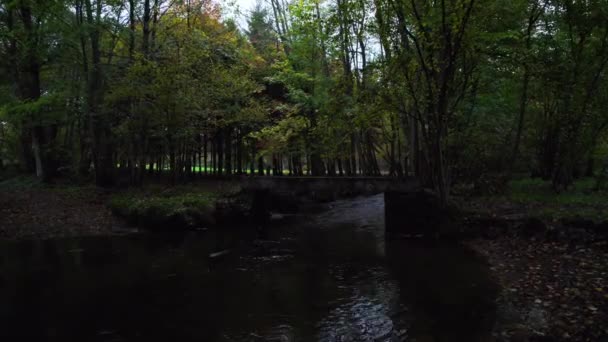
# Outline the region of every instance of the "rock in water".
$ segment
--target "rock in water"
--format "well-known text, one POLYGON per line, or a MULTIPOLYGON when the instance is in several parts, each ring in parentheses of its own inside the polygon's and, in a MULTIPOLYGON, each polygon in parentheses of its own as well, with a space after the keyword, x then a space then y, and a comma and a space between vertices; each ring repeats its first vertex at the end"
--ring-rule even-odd
POLYGON ((226 249, 218 252, 212 253, 209 256, 209 258, 213 260, 218 260, 230 254, 231 250, 230 249, 226 249))

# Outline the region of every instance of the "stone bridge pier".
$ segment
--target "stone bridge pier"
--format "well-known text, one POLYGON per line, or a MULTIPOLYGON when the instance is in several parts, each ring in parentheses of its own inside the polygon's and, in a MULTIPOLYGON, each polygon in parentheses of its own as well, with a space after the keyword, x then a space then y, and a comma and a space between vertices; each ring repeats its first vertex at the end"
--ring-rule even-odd
POLYGON ((448 215, 441 207, 437 198, 432 194, 420 188, 419 190, 410 192, 400 192, 388 191, 384 193, 385 215, 385 230, 388 235, 394 234, 394 235, 410 237, 420 237, 437 236, 445 225, 448 215))
POLYGON ((248 177, 242 182, 244 190, 254 194, 252 210, 252 218, 257 221, 263 221, 270 211, 290 211, 298 206, 294 203, 308 200, 325 202, 348 197, 384 193, 385 211, 385 228, 388 235, 420 236, 433 234, 437 231, 440 220, 438 216, 438 205, 434 197, 423 190, 418 181, 414 178, 364 177, 248 177))

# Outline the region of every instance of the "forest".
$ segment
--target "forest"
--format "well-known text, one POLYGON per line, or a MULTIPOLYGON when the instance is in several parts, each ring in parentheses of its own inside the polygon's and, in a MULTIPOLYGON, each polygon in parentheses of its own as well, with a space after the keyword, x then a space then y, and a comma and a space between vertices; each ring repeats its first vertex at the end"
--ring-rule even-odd
POLYGON ((207 341, 211 342, 336 341, 608 341, 608 0, 0 0, 0 304, 0 341, 207 341))
POLYGON ((90 178, 101 187, 121 183, 140 184, 145 174, 169 173, 174 182, 205 174, 415 175, 447 201, 452 185, 490 177, 501 183, 519 171, 551 181, 556 192, 567 189, 578 176, 596 176, 601 187, 607 166, 606 130, 608 126, 606 67, 608 63, 608 5, 605 1, 543 0, 492 1, 482 0, 432 1, 378 0, 295 1, 275 0, 260 4, 244 15, 246 22, 242 30, 217 1, 205 0, 129 0, 3 0, 0 9, 0 147, 1 168, 17 167, 48 182, 59 175, 90 178))

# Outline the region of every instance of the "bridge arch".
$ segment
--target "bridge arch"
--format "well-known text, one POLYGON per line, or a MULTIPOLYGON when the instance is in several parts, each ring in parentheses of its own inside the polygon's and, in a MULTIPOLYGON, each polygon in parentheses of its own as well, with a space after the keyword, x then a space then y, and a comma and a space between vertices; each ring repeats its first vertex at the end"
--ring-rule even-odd
POLYGON ((272 210, 272 196, 278 198, 279 205, 285 205, 291 199, 307 199, 317 201, 332 201, 340 198, 351 197, 359 195, 371 195, 384 193, 385 207, 385 228, 388 233, 394 233, 415 236, 432 234, 438 225, 438 204, 433 196, 426 192, 415 178, 411 177, 404 178, 382 177, 246 177, 242 182, 242 186, 245 191, 254 193, 254 202, 252 208, 254 218, 264 217, 265 213, 272 210))

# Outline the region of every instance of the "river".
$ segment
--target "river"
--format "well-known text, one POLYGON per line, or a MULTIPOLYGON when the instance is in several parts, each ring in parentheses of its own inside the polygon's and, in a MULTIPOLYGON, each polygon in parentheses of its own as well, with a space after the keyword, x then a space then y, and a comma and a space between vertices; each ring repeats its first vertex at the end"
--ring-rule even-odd
POLYGON ((476 341, 488 339, 496 313, 494 299, 498 290, 490 277, 487 263, 468 250, 455 244, 388 239, 384 235, 383 200, 382 195, 333 202, 326 209, 280 219, 261 232, 254 227, 218 230, 187 234, 134 234, 121 236, 0 243, 0 341, 192 341, 219 342, 304 341, 476 341), (209 258, 210 254, 222 252, 217 257, 209 258))

